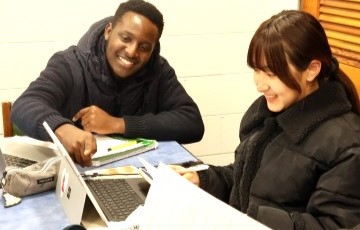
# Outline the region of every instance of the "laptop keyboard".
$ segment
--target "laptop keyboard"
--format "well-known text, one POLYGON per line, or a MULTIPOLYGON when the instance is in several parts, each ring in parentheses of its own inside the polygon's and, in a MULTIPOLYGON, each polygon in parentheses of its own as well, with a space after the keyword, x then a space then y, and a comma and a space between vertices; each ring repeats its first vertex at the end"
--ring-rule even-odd
POLYGON ((5 161, 8 166, 12 166, 21 167, 21 168, 29 166, 36 163, 35 161, 34 161, 19 157, 6 154, 3 154, 5 159, 5 161))
POLYGON ((98 203, 100 207, 103 211, 106 217, 110 221, 122 221, 126 219, 138 206, 144 203, 140 197, 136 193, 125 180, 117 179, 108 179, 104 180, 98 179, 96 180, 90 180, 86 181, 87 184, 98 203))

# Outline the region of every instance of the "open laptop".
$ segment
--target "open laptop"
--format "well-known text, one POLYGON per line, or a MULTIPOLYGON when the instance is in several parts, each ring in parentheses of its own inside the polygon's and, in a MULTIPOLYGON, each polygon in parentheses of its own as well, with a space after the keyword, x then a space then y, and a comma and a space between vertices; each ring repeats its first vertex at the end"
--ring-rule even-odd
MULTIPOLYGON (((7 166, 13 166, 23 168, 48 159, 52 157, 57 156, 57 151, 54 151, 53 144, 49 142, 40 141, 26 136, 14 136, 14 137, 1 138, 0 149, 0 179, 2 178, 4 173, 7 166)), ((1 183, 0 186, 1 189, 1 183)))
POLYGON ((21 168, 29 166, 37 162, 37 161, 32 160, 8 154, 3 153, 1 146, 0 148, 0 175, 3 175, 3 173, 5 170, 6 166, 12 166, 21 167, 21 168))
POLYGON ((50 142, 41 141, 27 136, 14 136, 12 137, 0 138, 0 145, 1 149, 0 152, 1 158, 6 164, 6 166, 14 166, 23 168, 38 162, 44 161, 50 158, 57 156, 58 151, 55 150, 55 145, 50 142))
POLYGON ((0 177, 2 178, 4 171, 5 173, 5 169, 7 165, 7 164, 5 160, 5 158, 1 150, 1 147, 0 149, 0 177))
POLYGON ((53 141, 57 146, 60 153, 63 157, 59 169, 56 190, 56 195, 67 217, 72 224, 95 225, 98 227, 107 226, 110 221, 121 221, 127 219, 126 215, 120 218, 118 217, 114 219, 111 218, 112 212, 124 211, 129 214, 141 204, 145 202, 147 192, 150 186, 140 175, 132 178, 114 178, 114 176, 105 178, 101 177, 89 178, 89 180, 85 180, 79 172, 70 156, 57 137, 45 121, 43 125, 53 141), (101 200, 108 200, 112 205, 123 199, 127 202, 130 198, 124 196, 124 192, 120 192, 117 188, 108 195, 101 189, 108 190, 104 188, 113 188, 112 183, 116 183, 119 182, 124 182, 127 186, 127 190, 138 196, 137 201, 139 204, 131 206, 125 205, 117 205, 120 210, 116 211, 106 211, 106 206, 101 200), (92 188, 93 184, 100 184, 100 189, 92 188))
MULTIPOLYGON (((3 153, 1 146, 0 148, 0 179, 2 178, 5 171, 5 168, 8 166, 12 166, 21 167, 21 168, 29 166, 37 162, 35 161, 8 154, 3 153)), ((0 189, 1 187, 1 182, 0 184, 0 189)))

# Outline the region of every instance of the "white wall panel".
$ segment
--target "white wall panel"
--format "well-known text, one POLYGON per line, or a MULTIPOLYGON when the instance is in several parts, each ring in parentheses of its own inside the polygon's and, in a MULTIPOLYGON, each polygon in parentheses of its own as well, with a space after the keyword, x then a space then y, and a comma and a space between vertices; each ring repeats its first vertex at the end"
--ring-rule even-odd
POLYGON ((253 81, 252 74, 253 73, 247 72, 246 73, 234 75, 222 75, 187 78, 181 78, 180 81, 188 92, 193 98, 197 102, 203 116, 241 113, 245 112, 254 99, 260 95, 256 91, 253 81))
POLYGON ((233 152, 236 148, 239 143, 239 139, 238 135, 239 131, 240 121, 243 114, 231 114, 233 115, 213 116, 204 117, 204 123, 206 128, 205 133, 203 139, 199 142, 194 144, 190 144, 184 145, 185 148, 192 152, 197 156, 215 155, 220 153, 233 152))
POLYGON ((161 43, 162 49, 161 53, 175 69, 178 77, 197 76, 238 73, 247 69, 246 59, 247 53, 247 48, 253 33, 232 33, 230 34, 191 35, 177 36, 166 36, 162 38, 161 43))
POLYGON ((220 1, 210 0, 172 0, 170 1, 158 0, 156 1, 150 1, 157 4, 164 14, 166 25, 172 25, 165 27, 164 33, 168 35, 201 34, 207 34, 228 33, 254 31, 262 21, 281 9, 292 9, 297 8, 298 3, 294 0, 280 0, 276 1, 262 0, 245 1, 235 0, 224 0, 220 1))
MULTIPOLYGON (((198 104, 205 122, 205 135, 201 142, 184 146, 206 162, 221 165, 232 163, 234 151, 239 142, 238 134, 241 117, 253 100, 258 97, 252 78, 252 72, 246 64, 247 47, 254 32, 262 21, 284 9, 294 9, 298 7, 298 0, 280 0, 276 1, 260 0, 247 1, 231 0, 216 1, 212 0, 149 0, 162 11, 165 21, 164 33, 161 39, 162 49, 161 54, 165 56, 173 67, 185 88, 198 104)), ((14 101, 23 91, 40 73, 44 68, 49 58, 54 52, 65 49, 70 45, 76 44, 79 39, 87 30, 92 23, 108 16, 113 15, 119 3, 124 1, 102 0, 67 0, 59 1, 37 0, 0 0, 0 101, 14 101)), ((2 124, 0 124, 0 135, 3 133, 2 124)))
POLYGON ((204 117, 203 119, 205 127, 205 132, 202 141, 194 144, 190 144, 184 145, 184 147, 197 156, 210 155, 215 154, 222 153, 222 138, 221 136, 223 132, 222 129, 222 117, 220 116, 213 116, 209 117, 204 117))
POLYGON ((106 16, 113 15, 120 1, 84 0, 80 0, 72 1, 68 0, 60 1, 36 0, 1 0, 0 5, 0 42, 7 42, 11 43, 16 42, 56 41, 72 40, 83 35, 92 23, 106 16))
POLYGON ((0 52, 3 57, 10 57, 8 58, 1 58, 1 66, 0 70, 1 82, 0 89, 22 88, 26 88, 30 82, 34 80, 39 76, 41 71, 45 68, 49 58, 57 51, 62 50, 73 44, 70 42, 30 42, 28 43, 0 43, 0 52))

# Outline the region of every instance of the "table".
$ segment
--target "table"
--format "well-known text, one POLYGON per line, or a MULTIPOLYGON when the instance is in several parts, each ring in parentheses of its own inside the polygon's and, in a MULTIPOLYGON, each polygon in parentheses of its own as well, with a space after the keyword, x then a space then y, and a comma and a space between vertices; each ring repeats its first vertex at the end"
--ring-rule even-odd
MULTIPOLYGON (((4 208, 2 198, 0 204, 0 223, 1 229, 8 230, 18 230, 35 229, 39 230, 44 229, 53 229, 60 230, 69 225, 70 224, 65 215, 65 214, 57 200, 54 190, 22 198, 21 204, 8 208, 4 208)), ((191 161, 198 161, 198 159, 175 141, 168 141, 166 142, 159 142, 159 146, 156 150, 152 150, 139 155, 98 167, 96 168, 99 169, 108 168, 129 165, 133 165, 137 167, 142 167, 141 163, 138 159, 138 156, 140 156, 153 165, 157 165, 161 162, 165 164, 172 164, 191 161)), ((78 166, 78 170, 81 172, 92 169, 95 167, 85 168, 78 166)))

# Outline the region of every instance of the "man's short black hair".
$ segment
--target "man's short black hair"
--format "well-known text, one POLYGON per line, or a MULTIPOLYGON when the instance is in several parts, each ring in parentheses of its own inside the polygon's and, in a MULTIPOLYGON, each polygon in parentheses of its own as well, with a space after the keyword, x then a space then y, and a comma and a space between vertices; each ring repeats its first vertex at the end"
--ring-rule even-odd
POLYGON ((119 21, 124 14, 130 11, 141 15, 145 17, 155 24, 158 30, 159 35, 158 38, 160 38, 161 37, 164 25, 163 16, 162 14, 155 6, 148 2, 146 2, 142 0, 128 0, 128 1, 121 3, 118 8, 114 16, 112 23, 114 25, 119 21))

